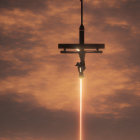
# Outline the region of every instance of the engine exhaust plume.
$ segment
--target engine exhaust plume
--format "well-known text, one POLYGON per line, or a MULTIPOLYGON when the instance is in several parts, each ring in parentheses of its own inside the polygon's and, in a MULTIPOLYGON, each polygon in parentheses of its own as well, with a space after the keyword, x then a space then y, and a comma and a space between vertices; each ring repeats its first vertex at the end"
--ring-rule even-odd
POLYGON ((80 78, 80 140, 82 140, 82 78, 80 78))

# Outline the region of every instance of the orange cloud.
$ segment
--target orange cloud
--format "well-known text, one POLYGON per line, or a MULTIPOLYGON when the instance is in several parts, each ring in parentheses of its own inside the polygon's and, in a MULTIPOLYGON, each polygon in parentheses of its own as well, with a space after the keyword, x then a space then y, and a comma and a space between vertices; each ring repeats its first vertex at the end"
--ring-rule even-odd
MULTIPOLYGON (((11 64, 12 71, 22 72, 18 76, 15 74, 4 74, 8 76, 0 82, 1 86, 0 91, 14 90, 21 94, 30 94, 35 97, 37 101, 40 105, 50 109, 66 110, 71 111, 78 111, 79 93, 79 83, 77 70, 73 67, 78 60, 78 56, 66 55, 59 54, 59 50, 57 48, 57 43, 74 43, 78 42, 78 31, 80 20, 80 7, 79 2, 72 1, 62 2, 58 4, 54 1, 49 1, 46 8, 43 13, 36 13, 28 9, 22 10, 15 8, 12 10, 4 10, 2 15, 0 15, 0 24, 3 28, 3 33, 2 35, 9 38, 9 44, 7 41, 6 47, 11 46, 6 51, 2 49, 1 59, 11 64)), ((95 99, 99 100, 98 95, 103 98, 99 99, 103 100, 104 96, 112 96, 116 90, 129 89, 131 90, 136 88, 136 85, 127 84, 132 80, 130 72, 133 74, 138 73, 138 69, 135 65, 131 70, 127 65, 128 62, 124 60, 122 56, 127 57, 130 52, 124 45, 122 36, 126 34, 122 30, 121 26, 125 27, 130 25, 128 21, 120 18, 114 18, 108 14, 101 18, 96 11, 96 7, 93 14, 91 10, 89 15, 87 12, 85 15, 86 42, 89 43, 93 42, 98 43, 102 42, 106 44, 106 48, 103 55, 86 56, 87 68, 85 81, 85 102, 89 102, 85 110, 91 113, 102 113, 106 112, 111 113, 115 113, 110 105, 106 106, 105 101, 96 107, 91 104, 95 99), (99 22, 102 24, 97 24, 99 22)), ((92 4, 100 4, 101 8, 103 3, 106 3, 112 6, 118 1, 96 1, 92 4)), ((115 105, 119 108, 124 108, 127 103, 123 103, 115 105)), ((133 93, 138 95, 138 91, 133 93)), ((2 43, 1 48, 5 46, 2 43)), ((89 8, 87 11, 92 9, 89 8)))

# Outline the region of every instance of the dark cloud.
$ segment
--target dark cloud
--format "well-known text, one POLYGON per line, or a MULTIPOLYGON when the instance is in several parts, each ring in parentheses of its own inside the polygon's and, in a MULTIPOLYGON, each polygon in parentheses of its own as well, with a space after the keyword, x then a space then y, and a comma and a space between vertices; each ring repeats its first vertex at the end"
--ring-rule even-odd
POLYGON ((62 111, 55 111, 46 109, 37 105, 33 98, 34 97, 26 96, 21 96, 17 94, 13 93, 12 93, 5 95, 1 95, 0 100, 0 128, 0 137, 7 137, 11 138, 16 137, 23 137, 27 136, 35 138, 43 137, 44 139, 55 138, 64 139, 65 136, 69 140, 73 137, 74 138, 77 132, 77 126, 78 128, 77 120, 77 116, 75 113, 71 113, 62 111), (24 102, 20 101, 20 97, 21 98, 26 100, 24 102))
MULTIPOLYGON (((85 132, 85 139, 89 139, 90 140, 94 139, 103 140, 101 139, 108 140, 125 140, 123 139, 132 140, 136 140, 140 139, 139 128, 140 130, 140 119, 139 121, 140 113, 140 98, 139 96, 134 94, 133 91, 125 90, 119 90, 114 93, 116 94, 107 97, 103 97, 101 98, 105 98, 104 106, 112 106, 115 113, 116 112, 118 111, 120 116, 116 118, 111 114, 93 115, 85 114, 84 118, 85 132), (117 103, 118 104, 126 104, 126 103, 130 105, 130 106, 119 109, 120 108, 115 107, 117 103)), ((97 108, 102 104, 97 101, 98 103, 99 106, 97 108)), ((95 102, 97 102, 96 101, 92 101, 95 102)))
POLYGON ((31 40, 33 36, 32 32, 31 34, 32 29, 27 27, 24 27, 18 28, 14 26, 12 28, 16 29, 15 30, 10 32, 7 34, 5 34, 7 31, 1 28, 0 31, 1 29, 0 38, 0 49, 5 51, 7 50, 22 49, 31 49, 36 46, 41 44, 40 40, 39 39, 33 40, 31 40))
MULTIPOLYGON (((14 92, 6 95, 1 95, 0 98, 0 135, 2 137, 14 138, 19 137, 25 137, 27 136, 36 139, 40 138, 47 139, 59 139, 63 140, 66 139, 70 140, 73 139, 77 140, 78 128, 78 116, 76 113, 61 111, 53 110, 49 110, 45 108, 38 105, 32 96, 23 95, 15 94, 14 92), (26 99, 23 101, 20 99, 26 99)), ((132 140, 138 140, 140 137, 139 133, 140 125, 139 116, 140 118, 140 111, 139 113, 140 106, 135 104, 135 108, 130 107, 122 111, 127 115, 125 116, 130 115, 126 118, 116 118, 106 117, 106 115, 99 116, 86 114, 84 116, 84 129, 85 137, 90 140, 94 139, 103 140, 101 139, 108 140, 125 140, 123 139, 132 140)), ((120 100, 130 100, 131 97, 122 96, 116 99, 114 95, 114 102, 123 102, 120 100)))
MULTIPOLYGON (((140 66, 139 63, 140 57, 139 53, 140 51, 139 30, 139 26, 140 22, 139 17, 140 1, 138 0, 128 0, 124 2, 117 2, 116 5, 112 6, 111 7, 109 3, 106 3, 106 1, 102 2, 99 6, 86 4, 85 8, 85 12, 87 12, 87 14, 91 16, 91 18, 87 24, 94 27, 98 30, 96 31, 101 30, 102 35, 94 33, 94 30, 93 32, 93 36, 99 40, 103 40, 106 44, 106 48, 108 48, 108 52, 111 44, 110 52, 112 50, 117 50, 117 48, 121 48, 124 50, 121 52, 119 52, 115 54, 105 54, 105 58, 107 58, 110 66, 116 69, 123 69, 137 66, 138 67, 140 66)), ((135 72, 134 75, 136 74, 135 72)), ((139 74, 138 72, 137 75, 139 74)))
MULTIPOLYGON (((130 23, 131 23, 136 26, 138 25, 139 11, 139 7, 140 1, 138 0, 126 0, 125 2, 117 1, 119 3, 117 6, 117 4, 115 5, 114 3, 114 6, 110 6, 111 1, 107 3, 107 1, 102 2, 99 6, 93 5, 89 3, 88 2, 85 6, 85 12, 90 15, 92 15, 93 19, 92 21, 96 23, 98 20, 98 24, 96 25, 103 25, 104 27, 104 22, 106 18, 110 18, 110 17, 114 18, 121 19, 128 21, 130 23)), ((93 25, 95 25, 94 23, 93 25)))
POLYGON ((23 69, 19 69, 21 68, 17 66, 12 62, 10 61, 0 60, 0 79, 3 80, 3 79, 9 77, 10 76, 14 77, 12 76, 22 76, 27 74, 30 70, 31 69, 26 70, 28 69, 21 70, 23 69))
POLYGON ((0 8, 1 10, 4 9, 12 10, 16 8, 18 9, 25 10, 30 10, 34 12, 38 12, 43 10, 47 8, 46 2, 48 1, 46 0, 41 1, 39 0, 19 0, 21 1, 17 0, 0 0, 0 8))
POLYGON ((134 94, 135 90, 133 89, 134 90, 129 90, 126 89, 122 90, 116 90, 114 94, 110 96, 108 96, 107 101, 107 103, 111 104, 116 103, 127 103, 133 105, 131 106, 140 105, 140 101, 139 103, 140 99, 140 97, 139 96, 134 94))
POLYGON ((97 116, 99 112, 99 117, 101 115, 111 118, 109 117, 116 118, 131 118, 139 116, 139 112, 140 113, 137 109, 140 107, 140 99, 139 95, 136 95, 138 88, 134 89, 136 87, 135 85, 133 89, 124 89, 114 91, 114 93, 110 93, 109 95, 98 95, 94 98, 89 99, 89 102, 86 102, 86 105, 89 106, 91 105, 94 109, 96 114, 98 111, 97 116), (136 112, 133 111, 136 109, 136 112))
POLYGON ((139 111, 140 107, 136 107, 134 111, 132 108, 127 109, 128 112, 127 112, 130 118, 128 119, 119 119, 103 118, 106 116, 102 115, 102 117, 98 118, 92 115, 87 115, 85 118, 85 131, 86 139, 93 140, 91 139, 96 139, 100 140, 104 139, 105 140, 124 140, 124 139, 131 140, 136 140, 140 139, 139 128, 140 130, 140 122, 138 118, 140 117, 140 113, 139 111))
POLYGON ((39 46, 42 44, 39 40, 40 39, 33 40, 29 40, 34 36, 30 33, 31 29, 27 28, 22 28, 18 29, 18 28, 14 31, 9 32, 11 33, 5 34, 5 32, 2 28, 1 30, 0 37, 0 59, 0 79, 7 78, 10 76, 23 76, 27 74, 34 69, 34 70, 37 68, 35 64, 35 60, 33 59, 33 55, 31 52, 32 49, 34 49, 39 46), (25 51, 27 52, 22 52, 25 51), (10 58, 11 56, 11 60, 10 58))

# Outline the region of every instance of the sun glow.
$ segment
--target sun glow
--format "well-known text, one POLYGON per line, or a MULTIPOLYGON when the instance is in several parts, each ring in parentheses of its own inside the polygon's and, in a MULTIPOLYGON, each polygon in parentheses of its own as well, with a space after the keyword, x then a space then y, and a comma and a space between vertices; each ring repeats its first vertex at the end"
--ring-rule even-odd
POLYGON ((82 78, 80 78, 80 140, 82 140, 82 78))
POLYGON ((76 51, 80 52, 80 49, 77 48, 76 51))

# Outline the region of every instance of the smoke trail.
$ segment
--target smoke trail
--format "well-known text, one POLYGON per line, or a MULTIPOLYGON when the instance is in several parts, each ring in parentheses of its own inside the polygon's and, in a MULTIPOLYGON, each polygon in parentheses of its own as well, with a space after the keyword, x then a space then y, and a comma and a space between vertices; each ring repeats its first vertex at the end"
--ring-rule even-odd
POLYGON ((82 78, 80 78, 80 140, 82 140, 82 78))

